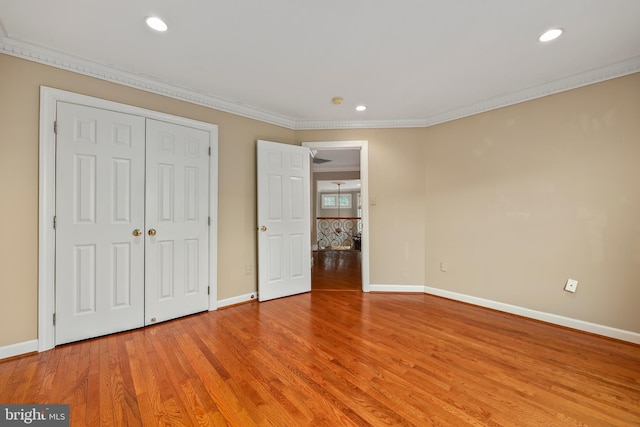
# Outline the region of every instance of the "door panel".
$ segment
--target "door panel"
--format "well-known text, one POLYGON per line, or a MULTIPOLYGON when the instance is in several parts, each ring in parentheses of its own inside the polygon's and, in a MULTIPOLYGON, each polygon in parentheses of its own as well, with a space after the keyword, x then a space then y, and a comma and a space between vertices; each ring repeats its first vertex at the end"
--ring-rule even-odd
POLYGON ((147 119, 147 157, 146 164, 147 176, 146 199, 146 245, 145 262, 146 268, 145 325, 207 310, 208 306, 208 248, 209 136, 207 132, 174 124, 147 119))
POLYGON ((309 152, 307 148, 265 141, 257 141, 258 165, 257 171, 258 183, 258 212, 259 290, 258 295, 260 301, 311 291, 310 261, 311 255, 310 228, 310 171, 309 152))
POLYGON ((209 133, 204 131, 101 109, 59 102, 57 109, 58 123, 56 177, 56 345, 121 331, 206 310, 208 306, 209 133))
POLYGON ((144 239, 133 235, 133 230, 144 228, 144 178, 145 128, 144 118, 100 109, 59 102, 57 108, 56 224, 56 345, 142 326, 144 322, 144 239))

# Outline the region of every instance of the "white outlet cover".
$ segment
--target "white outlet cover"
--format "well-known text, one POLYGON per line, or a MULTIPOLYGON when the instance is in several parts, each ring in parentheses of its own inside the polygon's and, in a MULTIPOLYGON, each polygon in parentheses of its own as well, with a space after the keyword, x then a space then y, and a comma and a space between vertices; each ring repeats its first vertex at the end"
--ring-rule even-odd
POLYGON ((575 293, 577 289, 578 281, 573 279, 568 279, 564 289, 569 292, 575 293))

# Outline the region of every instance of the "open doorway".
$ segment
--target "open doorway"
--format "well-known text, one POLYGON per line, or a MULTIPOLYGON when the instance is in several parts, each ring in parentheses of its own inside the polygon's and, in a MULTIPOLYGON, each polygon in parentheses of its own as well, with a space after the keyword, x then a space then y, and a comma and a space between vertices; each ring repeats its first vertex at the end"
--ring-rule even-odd
POLYGON ((311 279, 311 291, 328 290, 357 291, 362 291, 362 262, 361 251, 351 250, 313 250, 313 261, 311 279))
POLYGON ((368 214, 367 203, 368 199, 367 182, 368 177, 367 162, 367 141, 345 141, 343 142, 315 142, 301 144, 312 149, 312 195, 311 199, 312 225, 312 290, 355 290, 368 292, 369 288, 368 253, 368 214))
MULTIPOLYGON (((331 171, 321 172, 316 171, 314 181, 315 195, 315 218, 312 275, 312 290, 351 290, 362 291, 361 256, 362 217, 360 170, 335 172, 331 171), (345 177, 354 178, 340 180, 345 177), (330 180, 318 178, 331 178, 330 180)), ((355 152, 355 167, 359 168, 359 152, 355 152)), ((347 157, 353 154, 345 150, 341 152, 347 157)), ((318 151, 315 159, 323 155, 323 151, 318 151)))

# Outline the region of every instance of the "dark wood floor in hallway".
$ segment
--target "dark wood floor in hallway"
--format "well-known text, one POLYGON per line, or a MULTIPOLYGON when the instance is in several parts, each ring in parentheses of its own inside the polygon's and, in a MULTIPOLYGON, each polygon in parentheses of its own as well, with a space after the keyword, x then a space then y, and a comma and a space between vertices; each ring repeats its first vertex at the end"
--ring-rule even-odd
POLYGON ((0 403, 69 403, 72 426, 179 425, 284 426, 431 426, 640 426, 640 347, 427 295, 413 294, 372 294, 336 291, 308 293, 261 303, 251 303, 213 312, 199 314, 142 329, 66 345, 47 352, 0 362, 0 403))
POLYGON ((343 250, 328 250, 326 251, 313 251, 312 282, 312 290, 347 290, 362 291, 361 255, 361 251, 343 250))

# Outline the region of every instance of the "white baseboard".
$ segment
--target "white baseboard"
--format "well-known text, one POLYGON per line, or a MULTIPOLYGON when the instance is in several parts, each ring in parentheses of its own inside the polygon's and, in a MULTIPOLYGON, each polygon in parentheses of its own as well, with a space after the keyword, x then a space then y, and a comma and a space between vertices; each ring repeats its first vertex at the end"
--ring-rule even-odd
POLYGON ((38 351, 38 340, 32 340, 24 342, 11 345, 0 347, 0 360, 7 358, 38 351))
MULTIPOLYGON (((372 284, 369 289, 374 292, 424 293, 497 310, 578 330, 592 333, 637 344, 640 344, 640 333, 628 331, 548 313, 458 293, 419 285, 394 285, 372 284)), ((38 351, 38 339, 0 347, 0 360, 7 358, 38 351)), ((257 300, 257 292, 246 294, 218 301, 218 308, 229 306, 250 301, 257 300)))
POLYGON ((424 293, 425 287, 421 285, 401 285, 379 284, 371 284, 369 290, 371 292, 387 292, 410 293, 424 293))
POLYGON ((220 300, 218 301, 217 308, 219 309, 224 307, 233 305, 250 301, 257 300, 257 292, 247 294, 238 296, 226 299, 220 300))
POLYGON ((450 299, 467 303, 529 318, 582 331, 617 339, 637 344, 640 344, 640 333, 618 329, 571 318, 512 305, 467 295, 425 286, 424 291, 425 293, 450 299))

